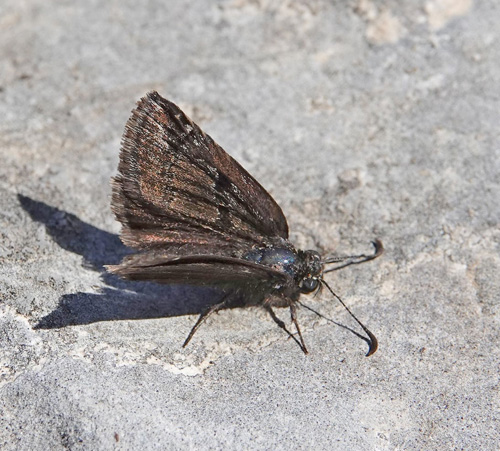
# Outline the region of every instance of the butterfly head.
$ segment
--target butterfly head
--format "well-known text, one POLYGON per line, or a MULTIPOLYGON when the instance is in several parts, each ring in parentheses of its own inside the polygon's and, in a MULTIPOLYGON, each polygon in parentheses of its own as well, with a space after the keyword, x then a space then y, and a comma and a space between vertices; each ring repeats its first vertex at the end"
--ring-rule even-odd
POLYGON ((300 289, 302 293, 308 293, 312 292, 317 289, 320 283, 322 275, 323 270, 323 266, 320 254, 316 251, 312 250, 308 250, 304 251, 301 251, 301 256, 304 263, 304 269, 303 274, 301 278, 300 285, 300 289))

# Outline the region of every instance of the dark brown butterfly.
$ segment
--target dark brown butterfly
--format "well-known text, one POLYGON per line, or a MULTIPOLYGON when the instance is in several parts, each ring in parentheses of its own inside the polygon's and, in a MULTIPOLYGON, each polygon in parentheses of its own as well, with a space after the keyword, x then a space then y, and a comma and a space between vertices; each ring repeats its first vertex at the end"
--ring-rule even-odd
POLYGON ((237 297, 246 306, 261 306, 268 310, 274 320, 308 353, 296 318, 296 307, 301 293, 311 293, 324 284, 338 298, 370 338, 369 356, 377 350, 377 339, 349 310, 322 278, 324 273, 338 268, 324 270, 325 264, 342 263, 341 267, 370 260, 383 252, 381 241, 375 241, 375 254, 323 259, 315 250, 297 250, 288 239, 288 225, 280 207, 259 183, 175 105, 153 91, 141 99, 125 127, 117 176, 113 180, 112 208, 122 227, 121 238, 124 244, 140 251, 125 258, 120 265, 109 267, 110 271, 127 279, 172 284, 206 285, 218 287, 222 294, 221 300, 202 313, 185 341, 186 346, 198 328, 209 315, 223 308, 233 306, 237 297), (272 307, 289 307, 300 341, 296 340, 274 313, 272 307))

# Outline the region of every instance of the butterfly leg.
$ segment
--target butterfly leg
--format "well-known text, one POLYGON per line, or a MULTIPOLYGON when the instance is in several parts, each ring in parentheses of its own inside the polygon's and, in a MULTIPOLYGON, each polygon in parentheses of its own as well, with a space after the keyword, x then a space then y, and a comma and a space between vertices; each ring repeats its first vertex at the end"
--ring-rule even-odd
POLYGON ((308 351, 302 336, 300 328, 297 319, 296 307, 295 303, 291 303, 293 304, 290 304, 290 309, 291 319, 295 326, 299 336, 302 350, 307 356, 308 352, 308 351))
POLYGON ((270 305, 264 305, 264 307, 268 312, 275 323, 289 335, 289 337, 293 339, 300 347, 304 353, 304 354, 308 354, 308 351, 305 345, 297 323, 292 316, 292 320, 296 326, 300 337, 300 341, 287 329, 285 324, 282 320, 278 318, 270 305))
POLYGON ((192 338, 195 333, 199 328, 206 320, 210 315, 218 311, 227 306, 228 300, 228 293, 222 299, 222 301, 212 306, 211 306, 201 313, 197 321, 191 330, 188 336, 182 346, 182 347, 186 347, 192 338))

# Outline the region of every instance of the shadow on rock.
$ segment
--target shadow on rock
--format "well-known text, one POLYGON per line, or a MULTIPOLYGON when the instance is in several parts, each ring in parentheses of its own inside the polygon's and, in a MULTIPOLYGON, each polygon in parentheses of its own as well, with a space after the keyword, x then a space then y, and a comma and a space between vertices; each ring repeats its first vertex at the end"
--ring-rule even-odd
POLYGON ((123 257, 132 251, 123 245, 117 235, 102 230, 82 221, 74 215, 18 193, 18 199, 21 205, 34 221, 44 224, 47 232, 60 247, 83 257, 85 267, 100 273, 101 279, 108 285, 96 294, 82 292, 63 295, 60 300, 58 308, 40 320, 35 329, 61 328, 65 326, 87 324, 102 321, 158 318, 200 313, 205 308, 218 300, 220 296, 214 289, 187 286, 165 285, 125 281, 107 272, 103 265, 119 263, 123 257))

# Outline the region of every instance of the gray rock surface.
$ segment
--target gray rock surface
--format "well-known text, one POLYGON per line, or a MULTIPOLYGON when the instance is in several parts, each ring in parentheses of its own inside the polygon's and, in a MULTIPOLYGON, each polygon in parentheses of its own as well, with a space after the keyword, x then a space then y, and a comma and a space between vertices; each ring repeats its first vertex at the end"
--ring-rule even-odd
MULTIPOLYGON (((1 450, 116 449, 498 449, 500 424, 499 376, 500 234, 500 6, 496 0, 352 1, 244 0, 177 2, 3 0, 0 9, 0 442, 1 450), (152 88, 177 103, 270 191, 286 212, 295 244, 337 254, 370 251, 370 240, 379 236, 387 248, 380 260, 327 275, 328 281, 381 341, 379 352, 365 359, 366 343, 348 330, 301 308, 299 317, 311 354, 305 357, 262 310, 229 309, 210 319, 185 350, 180 347, 203 302, 214 299, 210 291, 123 282, 105 274, 102 264, 117 262, 124 252, 109 204, 109 179, 116 171, 121 133, 135 101, 152 88)), ((342 325, 356 327, 341 306, 326 294, 301 300, 342 325)))

